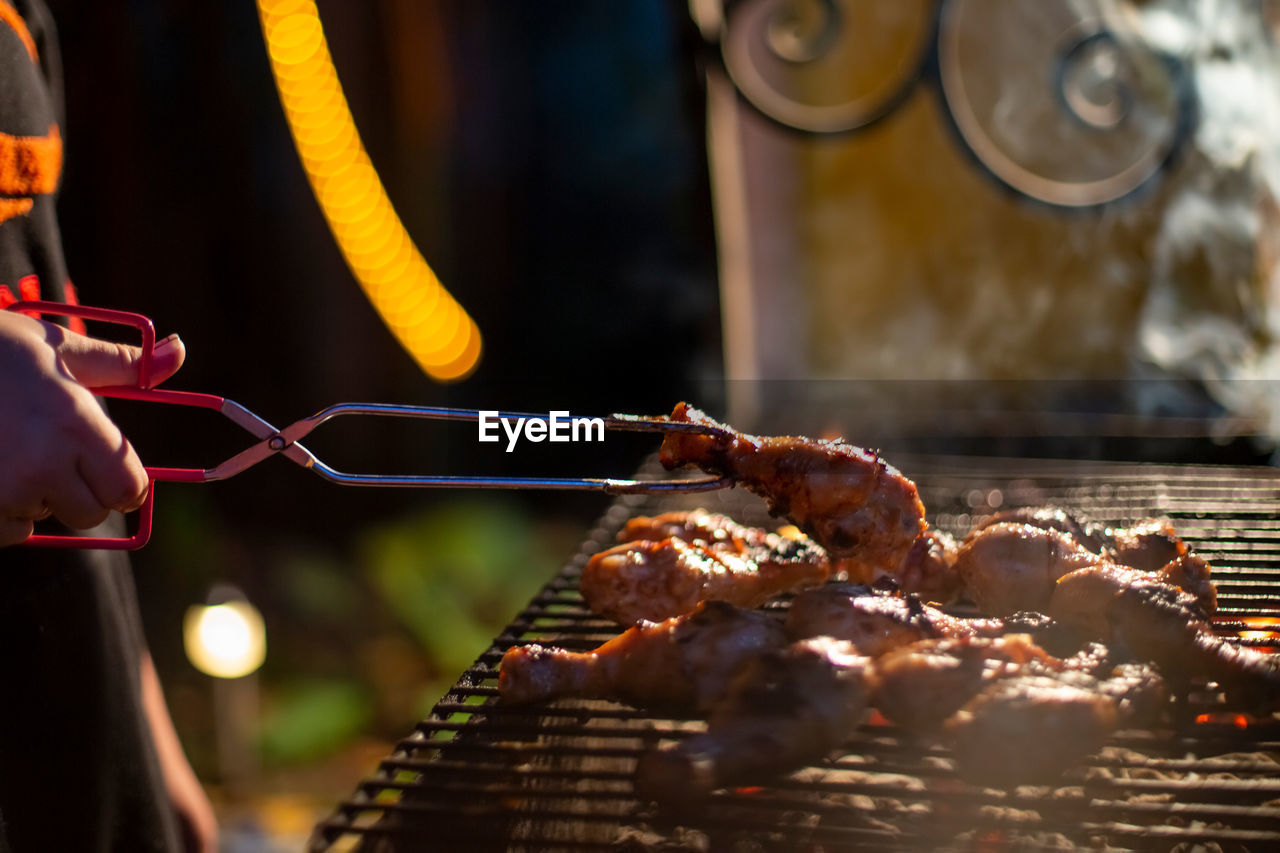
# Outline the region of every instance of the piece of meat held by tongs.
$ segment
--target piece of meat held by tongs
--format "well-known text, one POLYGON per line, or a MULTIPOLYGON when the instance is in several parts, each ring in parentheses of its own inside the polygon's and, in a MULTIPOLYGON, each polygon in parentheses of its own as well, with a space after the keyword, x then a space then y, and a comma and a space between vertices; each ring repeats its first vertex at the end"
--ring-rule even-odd
POLYGON ((706 472, 730 479, 765 499, 772 514, 785 516, 821 545, 833 560, 851 560, 879 567, 899 567, 918 538, 926 532, 925 510, 914 483, 874 453, 839 440, 819 440, 802 437, 760 437, 737 432, 684 403, 678 404, 670 417, 670 422, 695 424, 723 431, 711 434, 671 433, 664 438, 659 459, 669 470, 691 464, 706 472))
POLYGON ((826 551, 793 528, 785 534, 742 525, 725 516, 699 509, 631 519, 619 535, 620 544, 592 556, 584 567, 579 586, 586 603, 595 612, 627 625, 643 620, 657 621, 692 611, 701 601, 720 600, 742 607, 756 607, 782 593, 822 584, 831 572, 826 551))

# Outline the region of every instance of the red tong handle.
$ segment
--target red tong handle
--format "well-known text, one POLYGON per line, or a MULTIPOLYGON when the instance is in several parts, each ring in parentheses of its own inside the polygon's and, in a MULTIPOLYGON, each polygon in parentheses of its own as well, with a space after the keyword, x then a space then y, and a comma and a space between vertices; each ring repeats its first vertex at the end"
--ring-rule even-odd
MULTIPOLYGON (((141 332, 141 353, 137 380, 134 385, 114 386, 92 389, 99 396, 164 402, 218 409, 223 405, 223 398, 208 394, 154 389, 152 380, 153 352, 155 345, 155 332, 153 322, 144 315, 125 311, 44 301, 21 301, 10 305, 7 309, 32 316, 59 315, 135 327, 141 332)), ((147 544, 151 535, 156 480, 189 481, 203 481, 203 469, 156 468, 147 467, 148 493, 138 512, 138 526, 133 535, 126 537, 96 537, 68 535, 34 534, 21 544, 39 547, 116 550, 135 550, 147 544)))

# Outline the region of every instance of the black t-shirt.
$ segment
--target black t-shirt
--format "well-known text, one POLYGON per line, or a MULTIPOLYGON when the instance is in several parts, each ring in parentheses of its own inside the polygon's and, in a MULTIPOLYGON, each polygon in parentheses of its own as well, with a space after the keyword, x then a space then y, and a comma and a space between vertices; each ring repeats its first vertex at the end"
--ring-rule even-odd
MULTIPOLYGON (((145 647, 129 563, 123 552, 36 549, 22 546, 0 549, 0 853, 38 851, 167 851, 180 849, 175 815, 169 805, 141 703, 139 661, 145 647)), ((0 0, 0 307, 20 298, 66 299, 68 282, 56 218, 56 192, 62 168, 60 75, 56 43, 47 10, 38 0, 0 0)), ((120 535, 122 526, 116 517, 113 532, 101 535, 120 535)), ((22 401, 3 400, 0 405, 21 407, 22 401)))

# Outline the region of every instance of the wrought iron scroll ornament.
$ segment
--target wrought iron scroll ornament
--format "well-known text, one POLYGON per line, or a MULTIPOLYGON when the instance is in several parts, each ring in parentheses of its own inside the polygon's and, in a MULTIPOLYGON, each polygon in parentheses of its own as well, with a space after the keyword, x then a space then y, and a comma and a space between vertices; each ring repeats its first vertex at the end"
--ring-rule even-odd
MULTIPOLYGON (((892 114, 922 83, 932 88, 959 144, 985 173, 1020 196, 1062 208, 1094 208, 1123 199, 1150 185, 1169 167, 1189 138, 1196 116, 1193 85, 1184 63, 1130 36, 1109 29, 1101 18, 1036 19, 1039 40, 1011 47, 1004 57, 1019 60, 1023 67, 998 68, 1000 51, 990 51, 995 34, 984 31, 983 17, 1003 8, 1023 13, 1029 4, 1011 0, 1002 4, 972 0, 916 0, 922 22, 915 32, 896 39, 897 55, 887 62, 883 79, 858 91, 840 92, 838 53, 871 43, 858 38, 850 12, 859 0, 726 0, 722 24, 711 45, 742 99, 763 116, 785 128, 817 136, 855 133, 892 114), (1023 99, 1011 110, 1011 93, 1023 99)), ((1037 13, 1053 5, 1036 3, 1037 13)), ((1064 2, 1058 12, 1075 8, 1064 2)))

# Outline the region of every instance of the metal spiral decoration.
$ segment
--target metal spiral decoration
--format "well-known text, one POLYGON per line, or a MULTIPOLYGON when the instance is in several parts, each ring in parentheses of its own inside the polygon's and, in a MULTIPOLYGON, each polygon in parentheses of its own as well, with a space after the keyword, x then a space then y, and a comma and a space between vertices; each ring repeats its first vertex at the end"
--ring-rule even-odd
POLYGON ((1037 3, 1031 16, 1023 0, 898 0, 893 4, 850 0, 728 0, 718 46, 725 69, 744 100, 769 119, 789 129, 817 135, 855 132, 890 114, 922 81, 931 84, 959 143, 981 169, 1005 187, 1025 197, 1054 206, 1087 208, 1110 204, 1151 184, 1181 151, 1194 122, 1195 109, 1189 78, 1181 63, 1108 29, 1101 19, 1082 18, 1067 0, 1037 3))
POLYGON ((927 56, 928 28, 901 26, 902 14, 891 11, 897 6, 926 8, 925 0, 897 0, 890 4, 867 4, 856 10, 837 0, 739 0, 728 5, 719 51, 729 77, 748 102, 762 114, 785 127, 817 134, 842 133, 862 128, 890 112, 907 95, 920 77, 920 68, 927 56), (879 26, 859 32, 858 25, 870 17, 879 26), (886 36, 893 36, 891 44, 885 45, 886 36), (891 25, 894 32, 885 32, 885 25, 891 25))

